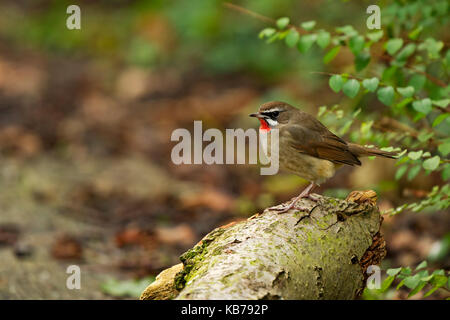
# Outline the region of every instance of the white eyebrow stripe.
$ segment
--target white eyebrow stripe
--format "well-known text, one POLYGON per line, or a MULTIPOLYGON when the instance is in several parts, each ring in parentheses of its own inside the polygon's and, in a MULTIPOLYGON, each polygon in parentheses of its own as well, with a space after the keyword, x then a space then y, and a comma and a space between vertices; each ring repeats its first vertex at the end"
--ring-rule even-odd
POLYGON ((276 112, 280 112, 280 109, 278 108, 271 108, 273 109, 266 110, 261 113, 269 113, 276 112))

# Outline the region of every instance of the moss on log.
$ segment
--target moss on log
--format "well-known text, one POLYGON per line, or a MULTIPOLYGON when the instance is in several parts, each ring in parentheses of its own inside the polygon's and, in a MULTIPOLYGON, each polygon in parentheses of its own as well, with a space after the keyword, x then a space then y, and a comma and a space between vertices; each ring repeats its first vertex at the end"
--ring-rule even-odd
POLYGON ((379 232, 382 219, 376 206, 376 194, 372 191, 353 191, 345 201, 321 196, 317 203, 307 199, 299 201, 309 210, 299 212, 294 210, 281 214, 268 210, 261 214, 257 214, 245 221, 217 228, 204 237, 195 247, 180 256, 184 268, 178 265, 177 273, 164 271, 166 276, 160 277, 143 292, 141 299, 335 299, 354 299, 361 293, 366 277, 365 271, 370 264, 379 264, 385 253, 385 243, 379 232), (165 288, 163 295, 159 294, 155 288, 165 288))

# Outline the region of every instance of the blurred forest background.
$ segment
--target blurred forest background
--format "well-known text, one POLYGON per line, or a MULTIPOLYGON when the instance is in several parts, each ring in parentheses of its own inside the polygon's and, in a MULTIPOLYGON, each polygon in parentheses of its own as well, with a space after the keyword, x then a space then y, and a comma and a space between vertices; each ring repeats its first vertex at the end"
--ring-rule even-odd
MULTIPOLYGON (((177 128, 193 128, 193 120, 203 120, 203 128, 255 128, 259 125, 247 115, 269 100, 284 100, 316 116, 321 106, 339 105, 345 111, 363 110, 354 118, 358 126, 374 115, 391 117, 388 108, 375 99, 350 99, 328 87, 329 77, 316 72, 345 72, 353 62, 351 51, 345 48, 328 65, 323 63, 323 52, 315 47, 303 54, 280 43, 269 44, 258 38, 258 33, 270 23, 226 7, 218 0, 173 1, 169 0, 104 0, 96 1, 4 0, 0 2, 0 299, 75 299, 136 298, 160 271, 179 262, 179 256, 215 227, 250 216, 266 207, 289 199, 300 192, 307 182, 293 175, 261 176, 257 165, 174 165, 170 159, 172 131, 177 128), (81 290, 67 290, 66 269, 71 263, 81 266, 81 290), (81 7, 81 30, 68 30, 66 8, 75 2, 81 7)), ((381 268, 413 266, 426 259, 431 269, 449 269, 450 217, 447 210, 429 210, 417 213, 404 212, 394 216, 386 215, 382 226, 389 253, 381 268)), ((441 174, 420 172, 410 179, 405 176, 395 180, 396 162, 388 159, 365 159, 362 167, 342 169, 317 191, 332 196, 345 197, 349 191, 373 189, 378 193, 380 210, 386 210, 424 198, 434 185, 443 185, 441 174)), ((292 23, 314 20, 325 29, 349 24, 366 33, 367 6, 372 3, 361 1, 340 1, 242 0, 234 3, 273 19, 288 15, 292 23)), ((380 294, 366 294, 365 298, 405 299, 409 291, 392 289, 380 294)), ((437 38, 449 43, 448 24, 432 30, 437 38)), ((440 134, 448 134, 449 122, 447 117, 440 126, 440 134)), ((443 290, 427 299, 446 298, 443 290)), ((413 298, 423 298, 423 292, 413 298)))

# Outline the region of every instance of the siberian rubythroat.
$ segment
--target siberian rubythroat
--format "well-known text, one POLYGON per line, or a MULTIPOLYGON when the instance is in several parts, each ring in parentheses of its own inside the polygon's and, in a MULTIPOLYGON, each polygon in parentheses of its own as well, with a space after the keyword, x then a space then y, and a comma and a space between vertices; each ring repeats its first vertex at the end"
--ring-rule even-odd
POLYGON ((366 156, 378 156, 390 158, 395 158, 395 153, 383 151, 376 148, 370 148, 347 142, 334 134, 314 117, 284 102, 275 101, 262 104, 257 112, 249 115, 258 118, 261 124, 260 130, 267 134, 268 140, 265 145, 266 152, 270 155, 270 130, 279 129, 279 140, 278 145, 279 153, 278 158, 280 168, 295 174, 311 182, 298 197, 286 206, 271 208, 281 212, 285 212, 294 209, 304 210, 304 208, 296 206, 297 201, 302 198, 308 198, 314 201, 318 200, 311 193, 315 186, 334 176, 336 170, 343 165, 361 165, 359 158, 366 156))

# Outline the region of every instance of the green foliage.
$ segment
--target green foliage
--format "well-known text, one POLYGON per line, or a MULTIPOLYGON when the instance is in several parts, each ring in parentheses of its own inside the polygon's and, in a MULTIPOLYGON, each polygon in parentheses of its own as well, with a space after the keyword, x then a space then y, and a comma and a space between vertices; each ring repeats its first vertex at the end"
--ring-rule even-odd
MULTIPOLYGON (((331 108, 324 106, 319 108, 319 118, 341 135, 349 133, 349 138, 357 143, 378 145, 384 150, 397 152, 395 180, 405 179, 410 180, 432 174, 436 183, 426 197, 415 202, 403 204, 386 212, 393 215, 406 211, 416 212, 446 210, 450 205, 450 161, 447 157, 450 153, 450 98, 449 76, 450 72, 450 46, 439 38, 439 30, 448 30, 450 7, 445 0, 430 1, 414 0, 410 1, 387 1, 382 7, 383 29, 364 33, 351 25, 338 26, 334 28, 317 30, 315 21, 299 22, 303 33, 299 37, 290 31, 290 39, 285 42, 290 47, 297 46, 299 52, 306 55, 314 47, 316 53, 322 51, 325 72, 318 73, 329 75, 329 87, 335 93, 343 92, 347 99, 331 108), (349 54, 353 56, 353 63, 342 66, 340 71, 336 72, 337 66, 333 66, 333 73, 328 72, 327 67, 344 51, 343 57, 349 54), (356 114, 348 115, 350 107, 363 111, 366 120, 356 127, 356 114), (381 119, 390 119, 391 127, 387 126, 382 132, 377 130, 381 119)), ((397 287, 405 286, 410 289, 410 297, 427 287, 431 287, 425 295, 429 295, 447 283, 448 278, 441 269, 428 275, 425 262, 413 271, 409 268, 390 269, 381 291, 387 290, 396 279, 402 280, 397 287)), ((281 33, 286 26, 280 26, 276 32, 281 33)), ((272 35, 272 42, 279 40, 272 35)))
POLYGON ((408 298, 413 296, 418 293, 426 287, 429 289, 424 293, 424 297, 428 297, 440 288, 444 288, 449 289, 449 277, 444 270, 435 270, 431 274, 426 269, 428 265, 427 261, 423 261, 413 270, 409 267, 403 267, 388 269, 386 272, 388 276, 382 283, 381 288, 377 290, 382 293, 387 291, 395 280, 400 281, 396 287, 397 290, 404 286, 411 290, 408 295, 408 298))

